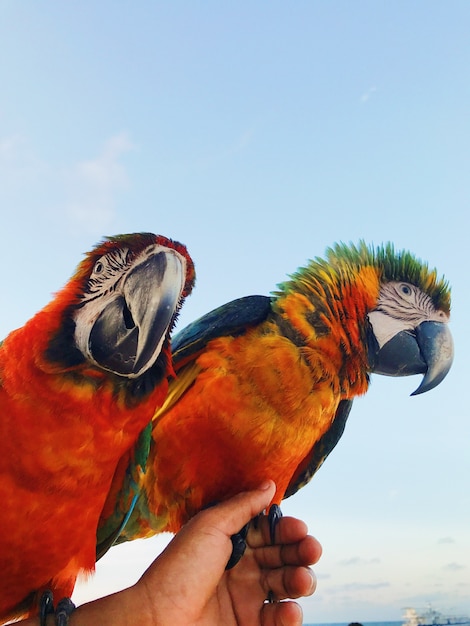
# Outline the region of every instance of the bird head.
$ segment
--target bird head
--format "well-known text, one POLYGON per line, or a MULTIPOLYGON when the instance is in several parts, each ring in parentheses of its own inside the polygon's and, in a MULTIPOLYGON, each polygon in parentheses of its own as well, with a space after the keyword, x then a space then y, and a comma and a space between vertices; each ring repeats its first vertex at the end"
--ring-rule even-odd
POLYGON ((445 378, 451 367, 453 359, 453 341, 448 324, 450 317, 450 290, 447 281, 438 278, 436 270, 430 270, 426 264, 406 251, 397 252, 391 244, 375 248, 368 248, 362 241, 358 247, 352 246, 347 250, 351 261, 354 257, 364 266, 373 266, 377 272, 379 289, 375 304, 367 313, 368 331, 368 355, 370 370, 375 373, 392 376, 423 374, 422 382, 412 395, 423 393, 435 387, 445 378))
POLYGON ((339 243, 327 249, 325 258, 316 257, 305 266, 300 268, 274 292, 276 309, 283 319, 288 319, 295 342, 299 344, 333 337, 344 363, 343 373, 348 379, 349 387, 355 386, 363 392, 367 389, 368 373, 377 373, 391 376, 424 375, 420 385, 412 395, 423 393, 438 385, 450 370, 453 359, 453 343, 448 324, 450 316, 450 289, 447 281, 438 277, 436 271, 407 251, 396 251, 391 243, 375 247, 360 241, 358 245, 339 243), (358 377, 359 371, 365 375, 358 377))
POLYGON ((161 351, 164 340, 172 326, 183 299, 191 290, 194 280, 194 270, 192 262, 184 246, 166 238, 148 233, 139 233, 108 238, 90 253, 78 268, 76 276, 81 284, 78 303, 73 314, 75 325, 74 336, 76 346, 88 361, 98 367, 124 377, 133 378, 139 377, 154 364, 161 351))
POLYGON ((375 373, 393 376, 401 376, 415 374, 424 374, 421 383, 412 395, 423 393, 435 387, 445 378, 451 367, 453 359, 453 340, 448 326, 449 318, 448 311, 435 306, 431 297, 416 284, 403 281, 389 281, 381 285, 377 307, 368 314, 368 319, 371 325, 376 344, 375 348, 370 353, 372 369, 375 373))
POLYGON ((184 298, 191 292, 195 278, 193 263, 184 245, 166 238, 148 232, 108 237, 87 254, 68 283, 42 313, 51 316, 56 320, 52 324, 55 328, 48 340, 43 367, 49 371, 75 371, 79 368, 91 368, 101 373, 112 372, 122 381, 144 381, 143 374, 154 372, 149 380, 154 381, 164 376, 169 357, 168 337, 184 298))

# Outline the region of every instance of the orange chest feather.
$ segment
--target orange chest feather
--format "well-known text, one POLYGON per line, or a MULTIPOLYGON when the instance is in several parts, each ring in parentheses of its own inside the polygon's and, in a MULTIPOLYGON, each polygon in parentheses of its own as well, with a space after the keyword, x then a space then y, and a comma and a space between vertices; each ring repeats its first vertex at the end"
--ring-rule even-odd
POLYGON ((99 469, 116 460, 133 442, 151 418, 157 399, 153 396, 136 408, 130 409, 117 399, 110 385, 97 389, 90 384, 79 384, 67 376, 43 376, 39 374, 36 378, 21 386, 17 392, 10 386, 0 389, 0 409, 2 417, 0 428, 7 449, 6 461, 19 472, 23 471, 29 480, 46 480, 47 474, 51 473, 51 480, 75 480, 74 473, 82 480, 99 479, 99 469))
POLYGON ((30 367, 21 367, 21 374, 3 361, 0 365, 2 384, 0 388, 0 437, 3 447, 0 463, 0 500, 9 503, 0 519, 0 569, 7 585, 0 594, 0 613, 19 602, 31 592, 55 580, 51 586, 62 593, 70 593, 79 570, 92 570, 95 562, 96 527, 118 460, 135 441, 141 431, 150 420, 155 406, 165 392, 164 385, 136 408, 131 409, 118 400, 111 385, 103 384, 98 387, 90 381, 80 383, 69 375, 45 374, 30 367))
MULTIPOLYGON (((212 501, 253 486, 266 478, 274 478, 278 487, 276 498, 279 502, 298 465, 330 425, 341 397, 339 382, 318 365, 314 368, 304 352, 282 336, 253 332, 237 338, 223 338, 214 340, 197 360, 198 376, 179 400, 156 421, 153 432, 155 452, 153 470, 157 479, 153 485, 155 502, 163 503, 171 509, 184 500, 189 514, 212 501)), ((173 385, 178 387, 178 378, 173 385)))

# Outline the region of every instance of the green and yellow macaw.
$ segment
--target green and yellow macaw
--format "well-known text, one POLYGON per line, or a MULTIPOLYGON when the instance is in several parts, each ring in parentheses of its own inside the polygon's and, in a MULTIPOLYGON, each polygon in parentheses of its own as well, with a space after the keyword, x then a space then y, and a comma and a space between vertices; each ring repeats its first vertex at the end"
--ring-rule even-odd
POLYGON ((135 457, 123 457, 103 513, 98 534, 98 554, 104 553, 114 540, 120 542, 165 531, 176 532, 195 513, 238 492, 255 487, 264 479, 273 479, 278 487, 272 503, 279 504, 309 481, 341 438, 354 398, 367 392, 371 373, 399 376, 424 374, 415 396, 437 386, 450 370, 454 349, 449 329, 450 291, 447 282, 407 251, 397 252, 391 244, 373 248, 361 242, 358 246, 339 244, 328 250, 325 259, 315 258, 285 281, 271 297, 250 296, 228 303, 200 318, 179 333, 171 342, 176 378, 170 382, 167 398, 142 436, 135 457))

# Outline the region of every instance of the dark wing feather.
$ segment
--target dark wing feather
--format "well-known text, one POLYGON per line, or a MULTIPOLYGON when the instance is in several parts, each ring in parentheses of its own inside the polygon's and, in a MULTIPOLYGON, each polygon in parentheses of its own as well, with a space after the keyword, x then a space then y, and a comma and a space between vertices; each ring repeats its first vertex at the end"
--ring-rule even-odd
POLYGON ((286 498, 294 494, 301 488, 308 483, 319 468, 336 445, 343 434, 348 416, 352 406, 352 400, 342 400, 339 404, 333 421, 329 429, 319 440, 314 446, 309 457, 306 457, 297 469, 287 489, 284 497, 286 498))
POLYGON ((272 299, 266 296, 255 295, 241 298, 223 305, 217 308, 191 323, 172 338, 173 365, 178 369, 195 354, 201 351, 209 341, 215 338, 228 335, 235 336, 242 334, 246 331, 247 327, 255 326, 265 320, 270 312, 272 299))

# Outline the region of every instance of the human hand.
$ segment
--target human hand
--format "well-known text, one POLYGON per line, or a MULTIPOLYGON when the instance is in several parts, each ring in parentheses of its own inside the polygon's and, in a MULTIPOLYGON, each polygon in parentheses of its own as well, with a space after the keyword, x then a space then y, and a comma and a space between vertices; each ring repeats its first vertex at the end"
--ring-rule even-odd
POLYGON ((264 603, 270 591, 277 600, 307 596, 314 592, 316 585, 315 578, 308 566, 317 562, 321 554, 321 546, 314 538, 308 535, 306 525, 298 519, 283 516, 277 526, 275 545, 271 545, 267 517, 261 517, 256 529, 252 523, 247 536, 247 548, 240 562, 231 570, 224 570, 232 549, 230 536, 238 531, 250 520, 268 506, 275 491, 274 483, 270 482, 264 488, 241 494, 198 514, 178 533, 166 549, 147 571, 137 585, 143 588, 147 596, 146 606, 153 606, 153 625, 166 626, 214 626, 222 624, 226 626, 282 626, 302 624, 302 610, 296 602, 264 603))
MULTIPOLYGON (((246 540, 247 548, 239 563, 231 570, 224 569, 232 551, 231 536, 268 506, 275 492, 274 482, 269 481, 264 487, 238 495, 198 514, 182 528, 136 584, 124 590, 80 606, 70 617, 69 626, 302 626, 302 612, 299 604, 285 599, 312 595, 316 586, 315 578, 308 566, 317 562, 321 555, 321 545, 307 533, 307 528, 302 520, 282 516, 276 528, 275 545, 271 545, 267 517, 261 516, 256 528, 251 523, 246 540), (272 603, 264 602, 271 591, 277 601, 272 603)), ((37 617, 20 623, 25 626, 37 626, 37 617)), ((52 626, 52 615, 46 624, 52 626)))

